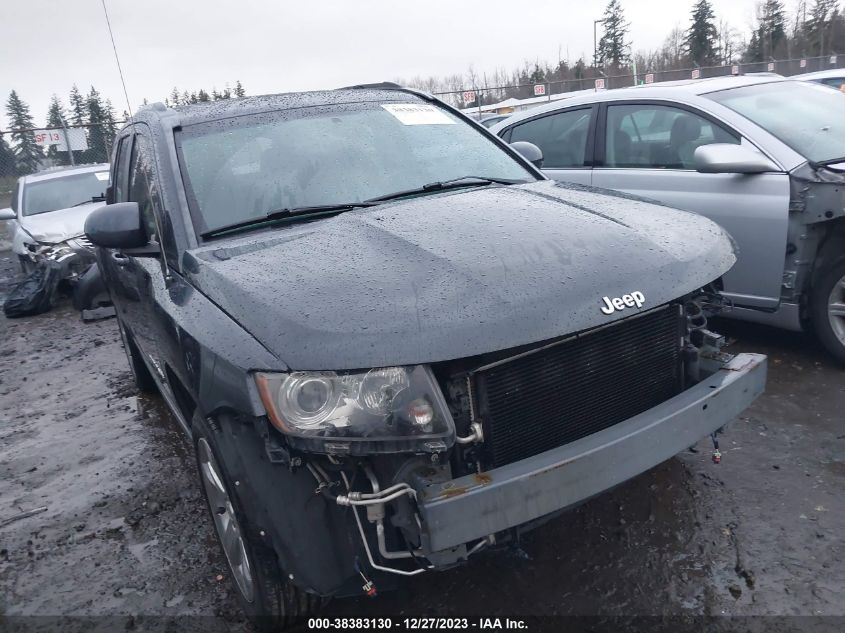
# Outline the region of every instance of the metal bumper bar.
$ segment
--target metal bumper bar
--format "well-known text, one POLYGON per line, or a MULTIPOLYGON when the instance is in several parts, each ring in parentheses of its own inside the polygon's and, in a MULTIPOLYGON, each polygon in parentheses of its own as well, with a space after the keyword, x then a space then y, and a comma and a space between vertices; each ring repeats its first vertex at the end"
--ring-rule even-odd
POLYGON ((729 422, 753 402, 764 391, 767 369, 767 356, 755 354, 739 354, 709 377, 666 402, 605 430, 530 458, 479 474, 469 475, 443 483, 425 485, 417 494, 425 532, 424 549, 433 552, 445 550, 530 521, 575 504, 621 483, 672 457, 729 422))

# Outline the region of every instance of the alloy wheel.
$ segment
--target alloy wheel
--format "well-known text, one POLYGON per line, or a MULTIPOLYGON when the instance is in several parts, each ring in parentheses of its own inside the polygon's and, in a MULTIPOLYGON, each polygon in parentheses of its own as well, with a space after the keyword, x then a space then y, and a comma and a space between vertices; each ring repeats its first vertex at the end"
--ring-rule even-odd
POLYGON ((243 596, 249 603, 254 600, 254 579, 241 529, 219 468, 206 438, 199 438, 198 443, 198 458, 202 481, 211 510, 217 533, 237 585, 243 596))

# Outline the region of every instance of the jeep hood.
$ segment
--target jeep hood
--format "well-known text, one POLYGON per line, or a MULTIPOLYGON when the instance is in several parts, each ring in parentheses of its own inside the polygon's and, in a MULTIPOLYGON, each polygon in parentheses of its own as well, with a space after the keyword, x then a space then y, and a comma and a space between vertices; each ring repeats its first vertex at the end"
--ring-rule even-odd
POLYGON ((38 242, 53 244, 84 234, 84 221, 96 207, 102 206, 103 202, 93 202, 74 207, 28 216, 22 216, 20 223, 22 228, 38 242))
POLYGON ((336 370, 434 362, 476 355, 545 340, 605 324, 660 305, 702 287, 724 274, 736 261, 731 240, 719 226, 700 216, 595 189, 543 181, 524 185, 476 188, 414 198, 208 244, 185 254, 184 269, 193 284, 292 369, 336 370), (604 297, 619 297, 635 291, 644 294, 644 305, 603 314, 604 297))

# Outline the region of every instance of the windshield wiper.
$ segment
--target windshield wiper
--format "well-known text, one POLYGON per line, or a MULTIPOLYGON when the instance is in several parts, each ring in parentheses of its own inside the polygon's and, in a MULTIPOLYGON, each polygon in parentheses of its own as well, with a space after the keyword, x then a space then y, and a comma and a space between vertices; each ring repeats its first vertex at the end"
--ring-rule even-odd
POLYGON ((65 208, 71 208, 88 204, 95 202, 101 202, 105 201, 105 196, 94 196, 89 199, 87 199, 65 208))
POLYGON ((833 171, 843 171, 840 169, 833 169, 828 166, 839 163, 845 163, 845 157, 841 157, 819 161, 808 161, 808 162, 812 168, 817 169, 820 167, 825 167, 829 168, 833 171))
POLYGON ((367 199, 365 202, 379 202, 397 199, 404 197, 459 188, 486 186, 493 184, 501 184, 505 185, 520 184, 528 182, 520 179, 512 179, 493 177, 469 176, 465 176, 443 181, 437 181, 414 188, 395 192, 367 199))
POLYGON ((279 209, 271 211, 261 216, 248 219, 228 225, 211 229, 201 234, 202 238, 212 237, 224 233, 265 223, 270 221, 300 216, 319 215, 325 213, 337 214, 357 208, 375 206, 375 202, 365 201, 361 202, 305 206, 279 209))

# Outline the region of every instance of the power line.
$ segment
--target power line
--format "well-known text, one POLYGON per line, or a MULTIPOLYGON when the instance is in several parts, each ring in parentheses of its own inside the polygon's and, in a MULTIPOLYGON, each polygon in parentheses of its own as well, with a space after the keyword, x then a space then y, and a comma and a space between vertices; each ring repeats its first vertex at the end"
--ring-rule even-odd
POLYGON ((109 17, 105 2, 105 0, 101 0, 113 49, 115 58, 117 64, 127 106, 129 116, 130 120, 132 116, 132 111, 124 77, 117 52, 109 17))

